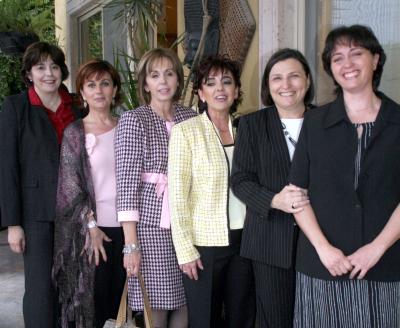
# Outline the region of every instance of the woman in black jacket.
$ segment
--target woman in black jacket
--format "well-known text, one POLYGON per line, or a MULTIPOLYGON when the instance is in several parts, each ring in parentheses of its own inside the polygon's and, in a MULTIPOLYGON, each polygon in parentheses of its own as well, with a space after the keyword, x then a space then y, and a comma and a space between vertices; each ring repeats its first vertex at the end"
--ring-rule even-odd
POLYGON ((313 99, 313 84, 310 70, 305 58, 299 51, 292 49, 282 49, 273 54, 266 66, 262 82, 262 96, 263 104, 269 107, 240 118, 234 156, 231 180, 234 193, 246 204, 247 210, 242 239, 241 256, 252 259, 256 289, 257 311, 257 319, 260 328, 269 327, 291 328, 293 315, 295 284, 294 257, 298 231, 294 224, 293 213, 300 211, 309 201, 302 189, 287 185, 287 179, 293 154, 301 127, 304 113, 313 99))
POLYGON ((335 28, 328 34, 322 56, 325 71, 331 76, 337 87, 337 98, 332 102, 310 112, 306 116, 291 170, 289 180, 292 184, 308 189, 311 204, 295 215, 296 220, 301 229, 296 262, 297 279, 294 327, 305 328, 322 327, 326 328, 359 327, 399 327, 400 317, 400 165, 400 106, 378 90, 386 56, 382 47, 371 29, 365 26, 355 25, 335 28))
POLYGON ((73 107, 73 99, 62 82, 69 76, 62 49, 44 42, 37 42, 28 47, 23 56, 22 76, 29 90, 5 99, 0 116, 0 152, 2 156, 0 163, 0 202, 2 225, 8 227, 8 240, 12 251, 24 254, 25 292, 23 303, 25 327, 54 328, 54 309, 56 302, 51 277, 53 257, 53 238, 59 155, 59 148, 64 128, 81 114, 73 107))

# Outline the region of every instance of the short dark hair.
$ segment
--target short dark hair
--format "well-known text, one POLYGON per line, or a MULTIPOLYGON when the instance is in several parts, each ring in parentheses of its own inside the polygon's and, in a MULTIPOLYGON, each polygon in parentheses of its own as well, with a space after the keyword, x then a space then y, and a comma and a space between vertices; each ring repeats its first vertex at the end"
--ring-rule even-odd
POLYGON ((173 50, 165 48, 156 48, 150 50, 143 55, 139 62, 138 67, 137 80, 138 78, 138 92, 141 103, 148 104, 151 102, 151 97, 150 93, 145 91, 146 81, 146 76, 150 73, 153 68, 154 63, 161 59, 165 59, 169 60, 172 64, 173 69, 177 75, 178 81, 178 86, 172 100, 176 102, 180 99, 181 95, 184 85, 184 79, 183 68, 181 63, 177 55, 173 50))
POLYGON ((335 80, 331 68, 331 60, 332 54, 337 44, 345 44, 350 46, 352 44, 366 49, 374 55, 379 54, 379 60, 376 68, 373 74, 372 85, 374 92, 378 89, 383 71, 383 68, 386 61, 386 55, 382 47, 371 28, 363 25, 352 25, 350 26, 340 26, 330 31, 327 36, 325 42, 325 46, 322 55, 322 60, 324 69, 328 75, 332 78, 336 86, 336 92, 340 92, 341 88, 335 80))
MULTIPOLYGON (((232 74, 235 84, 238 89, 238 98, 234 100, 229 112, 231 114, 235 113, 239 104, 241 103, 242 99, 241 82, 240 78, 241 72, 241 68, 238 62, 232 60, 226 55, 212 55, 204 58, 199 64, 197 68, 194 73, 193 86, 193 93, 198 95, 198 90, 202 89, 202 85, 206 82, 208 78, 210 73, 214 71, 229 72, 232 74)), ((208 107, 206 102, 202 102, 199 98, 198 104, 199 112, 201 113, 207 111, 208 107)))
POLYGON ((82 96, 80 92, 83 88, 85 81, 93 77, 97 78, 101 76, 106 73, 110 74, 113 84, 117 89, 114 99, 115 105, 119 105, 122 99, 121 90, 121 81, 120 76, 117 70, 107 61, 98 59, 94 59, 82 64, 77 73, 76 82, 76 91, 79 96, 79 100, 81 105, 83 104, 83 100, 82 96))
POLYGON ((289 59, 295 59, 301 64, 306 75, 309 80, 309 86, 304 98, 304 103, 306 107, 310 105, 314 97, 314 85, 312 76, 310 68, 308 63, 306 59, 303 54, 299 51, 295 49, 288 48, 284 48, 279 50, 272 54, 265 67, 261 84, 261 96, 262 102, 264 106, 270 106, 274 105, 269 86, 269 76, 272 69, 275 64, 282 61, 289 59))
POLYGON ((56 65, 60 67, 62 75, 61 76, 62 81, 66 80, 69 76, 69 72, 67 67, 65 63, 65 56, 63 51, 58 46, 50 44, 46 42, 39 41, 32 44, 25 50, 22 61, 22 67, 21 72, 22 78, 25 83, 28 87, 32 85, 32 81, 27 76, 33 66, 37 64, 42 60, 44 60, 50 57, 56 65))

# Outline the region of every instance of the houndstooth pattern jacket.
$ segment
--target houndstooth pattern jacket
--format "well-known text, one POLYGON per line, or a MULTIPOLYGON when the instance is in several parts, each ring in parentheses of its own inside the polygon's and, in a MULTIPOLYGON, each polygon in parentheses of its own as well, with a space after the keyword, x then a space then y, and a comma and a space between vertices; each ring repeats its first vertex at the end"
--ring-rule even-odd
MULTIPOLYGON (((147 183, 142 181, 141 177, 142 173, 156 173, 167 174, 168 156, 168 134, 164 120, 155 113, 149 105, 143 105, 131 111, 124 113, 121 118, 118 125, 115 144, 116 158, 117 200, 118 221, 125 221, 132 220, 154 226, 159 226, 161 213, 162 199, 157 197, 154 183, 147 183)), ((174 103, 175 111, 175 123, 179 123, 198 114, 190 109, 174 103)))

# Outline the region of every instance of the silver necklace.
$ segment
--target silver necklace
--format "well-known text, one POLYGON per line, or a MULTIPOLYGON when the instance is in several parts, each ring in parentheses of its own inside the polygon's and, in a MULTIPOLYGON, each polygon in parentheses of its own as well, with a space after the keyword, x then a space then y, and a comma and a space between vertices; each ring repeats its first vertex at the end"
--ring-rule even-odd
POLYGON ((288 132, 285 124, 281 121, 282 129, 285 136, 293 146, 295 149, 297 142, 293 137, 292 139, 292 137, 289 132, 288 132))

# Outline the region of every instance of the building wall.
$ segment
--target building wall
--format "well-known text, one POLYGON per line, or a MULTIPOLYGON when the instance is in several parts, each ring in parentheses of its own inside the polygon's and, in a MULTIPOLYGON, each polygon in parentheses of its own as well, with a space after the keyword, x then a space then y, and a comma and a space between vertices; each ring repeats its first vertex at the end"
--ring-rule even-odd
MULTIPOLYGON (((331 100, 333 96, 333 83, 323 70, 320 57, 326 35, 334 25, 359 23, 369 25, 373 28, 386 51, 388 56, 380 89, 396 100, 400 102, 400 95, 398 91, 400 86, 400 47, 399 34, 397 30, 400 20, 400 2, 396 0, 383 0, 379 1, 365 0, 334 0, 318 1, 296 0, 248 0, 255 19, 257 27, 244 64, 242 76, 242 87, 244 94, 244 100, 238 111, 242 113, 254 111, 261 107, 260 98, 260 81, 267 61, 271 54, 279 48, 288 47, 295 48, 303 52, 310 63, 317 89, 315 103, 321 104, 331 100)), ((55 0, 57 33, 61 47, 65 49, 68 65, 71 69, 71 79, 74 80, 74 72, 79 64, 78 51, 79 44, 77 32, 79 15, 93 7, 99 6, 99 1, 89 0, 55 0)), ((177 36, 181 35, 184 30, 183 0, 176 0, 177 20, 177 36)), ((180 45, 178 54, 183 58, 183 51, 180 45)), ((110 30, 110 26, 105 26, 106 31, 110 30)), ((104 52, 110 54, 111 48, 104 52)))
MULTIPOLYGON (((54 1, 55 7, 55 21, 56 29, 55 31, 56 37, 58 41, 59 46, 64 50, 64 53, 68 54, 67 49, 67 21, 66 4, 66 0, 56 0, 54 1)), ((70 79, 69 79, 65 82, 69 89, 70 89, 71 85, 70 83, 70 79)))
MULTIPOLYGON (((254 111, 260 108, 259 81, 262 75, 259 70, 259 28, 256 28, 247 56, 245 61, 241 78, 243 94, 243 102, 238 110, 241 113, 246 113, 254 111)), ((256 26, 259 26, 258 4, 259 0, 248 0, 251 9, 256 22, 256 26)))

